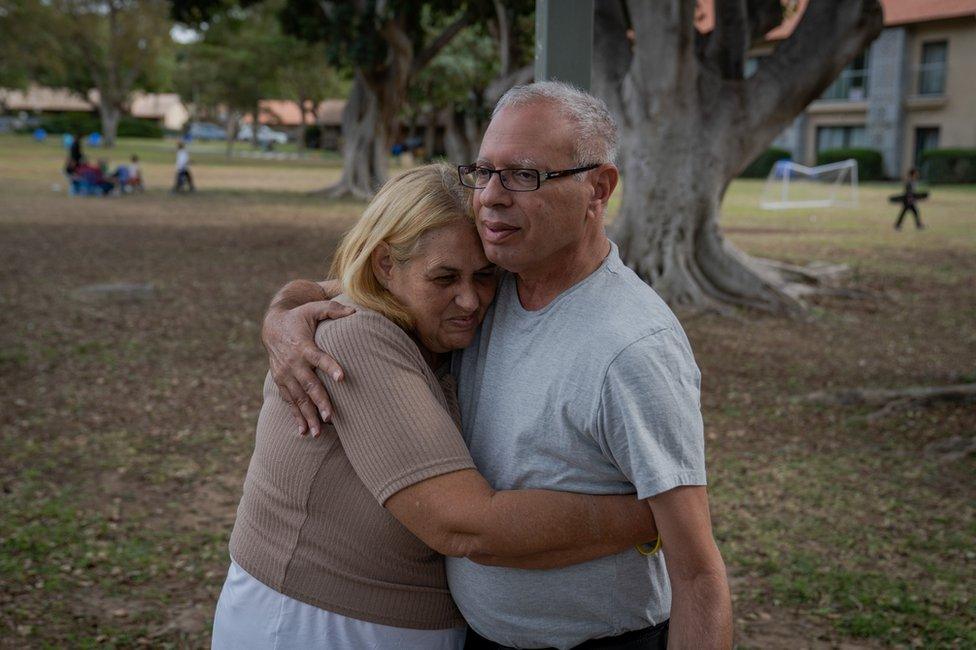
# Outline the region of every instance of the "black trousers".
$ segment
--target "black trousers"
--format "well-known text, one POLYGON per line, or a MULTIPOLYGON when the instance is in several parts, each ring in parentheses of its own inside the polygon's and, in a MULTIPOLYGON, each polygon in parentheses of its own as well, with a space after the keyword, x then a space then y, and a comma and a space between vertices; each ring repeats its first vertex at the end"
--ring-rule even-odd
POLYGON ((902 209, 897 219, 895 226, 896 229, 900 229, 903 220, 907 212, 911 211, 913 215, 917 229, 921 229, 922 225, 920 219, 919 213, 916 206, 912 204, 905 204, 902 209))
MULTIPOLYGON (((574 650, 666 650, 668 639, 668 629, 669 621, 666 620, 659 624, 645 629, 628 632, 616 636, 589 640, 575 647, 574 650)), ((482 637, 468 627, 465 650, 515 650, 507 646, 498 644, 482 637)))
POLYGON ((186 183, 190 192, 194 191, 195 189, 192 177, 188 169, 184 169, 177 171, 172 192, 177 192, 181 190, 186 183))

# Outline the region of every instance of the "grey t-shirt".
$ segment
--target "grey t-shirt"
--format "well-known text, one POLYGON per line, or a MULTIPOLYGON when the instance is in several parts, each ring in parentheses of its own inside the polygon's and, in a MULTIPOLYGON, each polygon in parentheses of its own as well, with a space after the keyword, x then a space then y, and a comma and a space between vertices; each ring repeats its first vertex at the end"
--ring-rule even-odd
MULTIPOLYGON (((614 245, 601 267, 539 311, 526 311, 518 299, 514 275, 506 275, 475 342, 455 358, 464 436, 477 466, 495 489, 541 488, 597 494, 636 493, 642 500, 681 485, 705 485, 703 434, 699 397, 700 375, 684 331, 662 299, 623 264, 614 245)), ((523 570, 479 565, 465 559, 447 558, 448 579, 453 597, 469 624, 482 635, 504 645, 527 648, 554 646, 565 649, 589 639, 613 635, 659 623, 669 617, 671 594, 663 556, 645 557, 632 548, 619 554, 557 570, 523 570)))

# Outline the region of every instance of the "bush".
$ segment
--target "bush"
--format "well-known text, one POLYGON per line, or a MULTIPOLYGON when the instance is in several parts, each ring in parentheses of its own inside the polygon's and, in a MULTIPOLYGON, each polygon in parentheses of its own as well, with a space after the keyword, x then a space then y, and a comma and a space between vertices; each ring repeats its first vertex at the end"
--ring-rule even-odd
POLYGON ((117 137, 151 138, 163 138, 163 130, 155 120, 129 117, 124 115, 119 121, 117 137))
POLYGON ((976 183, 976 149, 935 149, 922 152, 921 175, 931 183, 976 183))
POLYGON ((80 133, 84 135, 101 131, 100 121, 96 113, 76 112, 64 112, 66 113, 51 114, 42 116, 40 127, 52 134, 72 134, 80 133))
POLYGON ((884 179, 883 160, 880 152, 872 149, 853 148, 823 150, 817 153, 817 166, 850 159, 856 160, 858 169, 858 181, 874 181, 884 179))
MULTIPOLYGON (((97 113, 72 112, 45 115, 41 118, 40 126, 52 134, 71 134, 80 133, 84 135, 102 131, 101 122, 97 113)), ((117 137, 163 138, 163 130, 156 121, 152 120, 122 116, 118 126, 117 137)))
POLYGON ((303 140, 306 148, 311 149, 317 149, 321 147, 322 135, 322 130, 320 126, 316 124, 306 126, 303 135, 303 140))
POLYGON ((790 152, 784 149, 776 148, 770 148, 761 154, 747 166, 740 176, 746 178, 766 178, 774 165, 777 161, 785 159, 791 159, 792 156, 790 152))

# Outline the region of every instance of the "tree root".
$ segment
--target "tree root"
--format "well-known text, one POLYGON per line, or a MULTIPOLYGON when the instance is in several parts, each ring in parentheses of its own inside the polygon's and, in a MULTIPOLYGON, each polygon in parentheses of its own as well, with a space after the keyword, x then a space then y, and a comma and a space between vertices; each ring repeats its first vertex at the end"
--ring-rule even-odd
POLYGON ((857 388, 831 392, 825 391, 818 391, 799 398, 800 402, 847 406, 856 405, 879 406, 882 407, 867 416, 868 421, 875 421, 917 406, 925 406, 939 402, 971 403, 976 401, 976 383, 939 386, 920 386, 901 389, 881 389, 857 388))

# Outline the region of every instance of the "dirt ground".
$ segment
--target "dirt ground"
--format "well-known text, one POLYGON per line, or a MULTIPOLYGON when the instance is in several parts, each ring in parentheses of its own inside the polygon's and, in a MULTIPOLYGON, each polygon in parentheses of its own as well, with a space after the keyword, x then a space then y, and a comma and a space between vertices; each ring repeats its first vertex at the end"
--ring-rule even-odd
MULTIPOLYGON (((197 195, 169 196, 169 162, 163 155, 146 163, 151 188, 143 195, 104 199, 67 197, 57 172, 60 152, 6 137, 0 144, 0 647, 206 647, 212 611, 227 565, 226 545, 250 452, 267 364, 258 337, 261 316, 271 294, 289 278, 322 278, 338 237, 360 212, 362 204, 324 201, 304 193, 338 177, 332 163, 223 162, 220 158, 197 160, 197 195), (117 301, 77 291, 89 285, 119 282, 153 285, 149 296, 117 301)), ((733 588, 737 645, 742 648, 976 647, 974 458, 932 443, 973 440, 976 408, 948 403, 870 418, 873 408, 811 405, 793 399, 813 391, 861 387, 889 388, 976 381, 976 197, 974 188, 936 189, 923 211, 928 230, 893 232, 891 207, 883 199, 895 186, 865 186, 858 210, 762 212, 756 206, 760 184, 740 181, 727 196, 725 222, 732 240, 751 253, 798 262, 821 260, 852 265, 848 286, 869 291, 870 298, 817 300, 804 320, 742 313, 735 317, 683 314, 702 372, 712 515, 733 588)))

